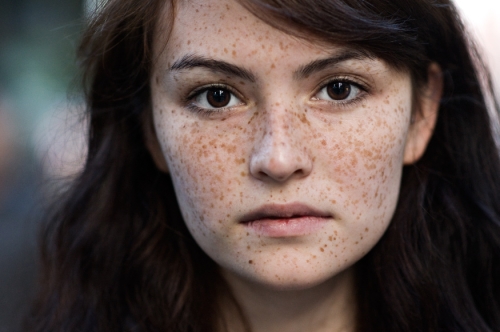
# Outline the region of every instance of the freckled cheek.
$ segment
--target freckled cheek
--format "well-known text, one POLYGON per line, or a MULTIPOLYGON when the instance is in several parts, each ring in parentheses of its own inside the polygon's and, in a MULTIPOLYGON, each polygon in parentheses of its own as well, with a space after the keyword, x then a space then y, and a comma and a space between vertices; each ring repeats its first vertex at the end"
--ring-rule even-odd
POLYGON ((231 206, 239 203, 241 198, 243 176, 246 172, 246 155, 242 149, 243 144, 240 137, 230 134, 213 134, 217 131, 208 130, 195 126, 185 127, 182 131, 171 128, 176 133, 169 136, 166 140, 168 154, 167 158, 171 175, 176 186, 176 191, 184 214, 191 213, 190 219, 201 220, 208 228, 218 227, 225 222, 227 216, 226 212, 231 206))
POLYGON ((326 169, 326 175, 331 183, 335 183, 337 197, 334 201, 358 218, 362 218, 361 213, 368 211, 379 214, 385 209, 389 209, 396 200, 399 186, 404 146, 404 126, 390 126, 388 121, 379 123, 379 119, 373 118, 366 122, 361 121, 338 126, 336 131, 324 131, 329 134, 318 137, 315 146, 320 150, 317 154, 318 158, 317 163, 326 169))

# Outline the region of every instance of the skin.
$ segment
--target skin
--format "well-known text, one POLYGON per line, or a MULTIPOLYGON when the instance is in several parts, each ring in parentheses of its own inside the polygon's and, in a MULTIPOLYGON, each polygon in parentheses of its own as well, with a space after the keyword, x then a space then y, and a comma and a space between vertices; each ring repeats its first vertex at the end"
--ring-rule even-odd
MULTIPOLYGON (((301 68, 314 61, 356 52, 344 46, 312 44, 272 28, 232 0, 179 2, 170 34, 167 11, 163 15, 155 41, 157 61, 151 79, 154 129, 157 135, 148 144, 159 168, 170 173, 185 222, 197 243, 218 265, 244 311, 254 331, 350 331, 354 329, 355 308, 352 266, 379 241, 390 222, 397 202, 403 165, 413 163, 422 155, 434 126, 441 86, 437 64, 429 68, 430 81, 419 99, 420 111, 413 114, 411 79, 409 73, 398 71, 379 59, 359 56, 332 64, 307 75, 299 75, 301 68), (279 204, 302 203, 326 213, 330 216, 319 227, 304 235, 275 237, 262 235, 241 221, 245 214, 269 203, 279 204), (207 111, 206 96, 196 90, 210 84, 221 84, 235 92, 229 108, 207 111), (251 74, 253 79, 201 66, 175 69, 186 56, 197 56, 224 62, 242 68, 251 74), (330 100, 323 87, 332 79, 352 81, 350 97, 343 101, 330 100)), ((231 331, 241 329, 228 306, 226 311, 231 331)))

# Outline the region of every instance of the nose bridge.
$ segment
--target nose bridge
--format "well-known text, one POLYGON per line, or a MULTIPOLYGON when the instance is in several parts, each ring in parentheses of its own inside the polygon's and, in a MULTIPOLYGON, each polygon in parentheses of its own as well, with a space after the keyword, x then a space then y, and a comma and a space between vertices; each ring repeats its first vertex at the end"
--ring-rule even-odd
POLYGON ((312 168, 312 164, 311 159, 306 148, 306 143, 304 139, 305 128, 303 123, 299 120, 299 116, 296 110, 291 103, 286 104, 282 102, 278 101, 261 110, 260 125, 262 129, 262 136, 254 143, 250 166, 250 172, 253 176, 262 180, 266 179, 281 182, 285 181, 292 177, 300 177, 307 176, 310 172, 312 168))
POLYGON ((265 112, 264 121, 264 142, 277 151, 274 152, 284 154, 287 150, 291 150, 287 152, 292 152, 300 148, 299 145, 300 139, 298 139, 302 129, 297 126, 295 119, 297 116, 291 105, 285 105, 277 102, 265 112))

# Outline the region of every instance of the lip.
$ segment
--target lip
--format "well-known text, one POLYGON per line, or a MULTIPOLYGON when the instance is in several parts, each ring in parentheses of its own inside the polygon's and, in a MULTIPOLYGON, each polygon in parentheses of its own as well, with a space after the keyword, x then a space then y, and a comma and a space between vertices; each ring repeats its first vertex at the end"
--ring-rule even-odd
POLYGON ((306 235, 314 232, 322 228, 327 221, 334 217, 329 213, 315 209, 305 204, 300 203, 282 204, 270 204, 261 206, 261 207, 246 214, 241 218, 240 223, 252 230, 259 235, 270 237, 289 237, 306 235))

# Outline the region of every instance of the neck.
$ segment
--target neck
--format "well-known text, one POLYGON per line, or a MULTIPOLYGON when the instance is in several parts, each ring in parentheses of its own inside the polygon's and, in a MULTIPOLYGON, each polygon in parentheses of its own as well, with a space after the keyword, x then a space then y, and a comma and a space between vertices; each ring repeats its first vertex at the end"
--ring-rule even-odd
MULTIPOLYGON (((332 278, 318 285, 305 289, 295 290, 275 290, 243 279, 229 273, 223 273, 237 302, 240 306, 253 332, 272 332, 276 331, 283 332, 308 331, 321 332, 325 331, 334 332, 351 332, 355 330, 356 303, 355 299, 353 269, 351 268, 332 278)), ((228 331, 233 332, 244 331, 241 321, 236 318, 238 316, 234 309, 234 305, 227 301, 223 305, 228 331)))

